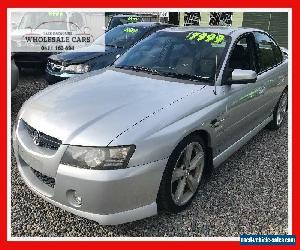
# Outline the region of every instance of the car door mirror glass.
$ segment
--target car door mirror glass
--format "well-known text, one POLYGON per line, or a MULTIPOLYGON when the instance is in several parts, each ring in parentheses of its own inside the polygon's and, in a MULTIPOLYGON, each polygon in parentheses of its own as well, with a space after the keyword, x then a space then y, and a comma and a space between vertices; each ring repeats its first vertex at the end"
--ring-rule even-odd
POLYGON ((232 73, 232 76, 230 82, 232 84, 243 84, 252 83, 256 81, 257 79, 257 75, 255 71, 251 70, 234 69, 232 73))

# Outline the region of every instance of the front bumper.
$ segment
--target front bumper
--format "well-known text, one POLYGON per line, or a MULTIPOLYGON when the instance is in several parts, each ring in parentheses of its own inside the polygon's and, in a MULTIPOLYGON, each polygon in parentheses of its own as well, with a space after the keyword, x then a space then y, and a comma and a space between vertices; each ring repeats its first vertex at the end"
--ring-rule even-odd
MULTIPOLYGON (((23 179, 30 189, 43 198, 54 205, 79 216, 96 221, 103 225, 114 225, 133 221, 148 217, 157 214, 157 208, 156 199, 161 179, 167 160, 166 159, 140 166, 117 170, 89 170, 77 168, 59 164, 56 173, 52 176, 55 181, 54 187, 50 187, 38 178, 34 173, 31 166, 21 157, 25 154, 32 152, 21 143, 18 136, 14 131, 13 138, 13 145, 19 171, 23 179), (82 200, 81 205, 75 204, 70 193, 74 191, 80 196, 82 200), (19 154, 22 149, 22 156, 19 154)), ((43 168, 39 169, 35 164, 34 169, 44 174, 43 168)), ((39 162, 42 156, 36 155, 34 161, 39 162)))

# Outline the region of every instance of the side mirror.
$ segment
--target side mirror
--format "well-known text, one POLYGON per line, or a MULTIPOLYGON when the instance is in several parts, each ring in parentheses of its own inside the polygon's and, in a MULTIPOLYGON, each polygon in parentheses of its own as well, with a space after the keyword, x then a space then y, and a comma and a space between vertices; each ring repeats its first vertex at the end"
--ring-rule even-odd
POLYGON ((232 73, 231 81, 230 79, 229 82, 231 84, 243 84, 252 83, 256 82, 257 78, 257 76, 256 72, 252 70, 248 70, 234 69, 232 73))

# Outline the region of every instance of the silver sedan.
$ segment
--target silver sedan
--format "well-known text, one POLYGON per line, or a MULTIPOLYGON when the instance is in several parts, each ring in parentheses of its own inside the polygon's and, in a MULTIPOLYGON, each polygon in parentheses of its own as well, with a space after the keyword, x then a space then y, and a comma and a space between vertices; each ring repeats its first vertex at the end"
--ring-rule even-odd
POLYGON ((279 128, 286 114, 288 93, 287 89, 288 59, 270 35, 260 30, 244 28, 227 28, 177 27, 158 31, 137 44, 117 60, 114 65, 103 70, 92 72, 47 88, 29 99, 19 112, 13 136, 14 149, 19 170, 26 184, 37 194, 54 205, 80 216, 97 221, 102 224, 119 224, 144 218, 157 214, 158 210, 177 212, 186 208, 196 194, 200 184, 214 167, 218 166, 266 125, 271 129, 279 128))

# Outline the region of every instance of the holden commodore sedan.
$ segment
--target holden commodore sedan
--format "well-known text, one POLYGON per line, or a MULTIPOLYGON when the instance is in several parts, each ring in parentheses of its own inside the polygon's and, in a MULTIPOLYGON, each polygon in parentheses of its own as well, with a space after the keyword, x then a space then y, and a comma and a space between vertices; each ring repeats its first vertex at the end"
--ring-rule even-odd
POLYGON ((53 84, 59 81, 85 73, 106 67, 110 65, 122 54, 136 43, 158 30, 172 26, 168 24, 149 22, 140 22, 138 23, 133 23, 122 25, 112 29, 105 33, 104 37, 99 37, 92 45, 69 52, 52 55, 48 59, 46 70, 46 79, 49 84, 53 84), (102 44, 105 39, 105 46, 102 44))
POLYGON ((156 32, 130 49, 110 67, 103 70, 91 72, 75 79, 70 79, 41 91, 27 101, 19 112, 13 137, 14 149, 20 173, 28 187, 47 201, 74 214, 105 224, 118 224, 136 220, 155 215, 160 210, 171 212, 178 212, 186 208, 196 195, 200 184, 211 170, 219 165, 257 133, 266 126, 272 129, 277 129, 281 126, 287 110, 288 97, 287 84, 288 60, 272 37, 264 31, 247 28, 228 28, 176 27, 156 32))

